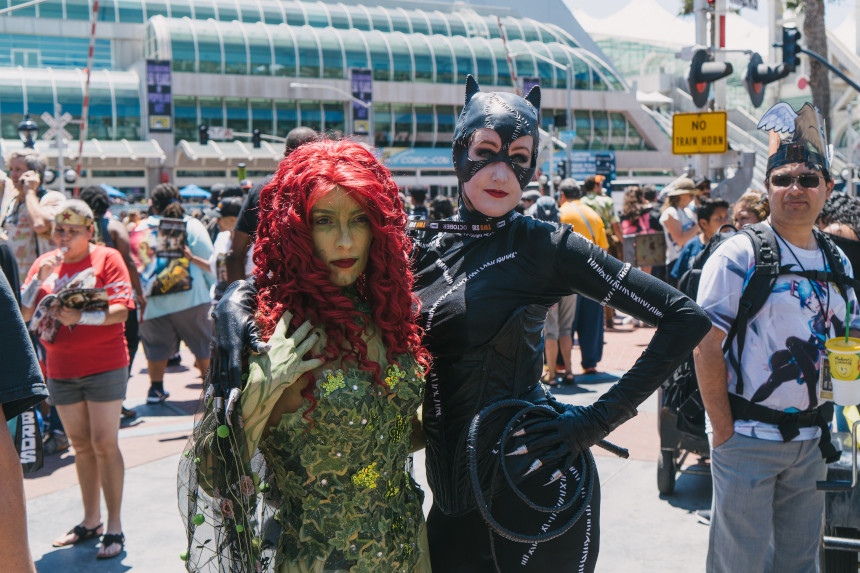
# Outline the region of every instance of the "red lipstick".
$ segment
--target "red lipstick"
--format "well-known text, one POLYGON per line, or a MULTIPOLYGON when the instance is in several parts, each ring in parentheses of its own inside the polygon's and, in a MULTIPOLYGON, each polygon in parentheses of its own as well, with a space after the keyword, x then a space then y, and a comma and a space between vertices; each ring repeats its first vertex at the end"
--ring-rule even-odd
POLYGON ((505 197, 509 194, 508 193, 501 190, 495 189, 486 189, 485 192, 495 198, 501 198, 505 197))
POLYGON ((356 263, 357 259, 351 258, 342 259, 331 261, 331 264, 340 268, 350 268, 356 263))

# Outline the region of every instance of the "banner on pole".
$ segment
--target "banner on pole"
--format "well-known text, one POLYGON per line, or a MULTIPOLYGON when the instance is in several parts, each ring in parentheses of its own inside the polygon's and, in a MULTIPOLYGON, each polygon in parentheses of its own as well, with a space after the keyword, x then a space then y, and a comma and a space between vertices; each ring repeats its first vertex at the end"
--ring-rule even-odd
MULTIPOLYGON (((352 68, 351 75, 352 96, 357 99, 368 104, 372 104, 373 81, 372 70, 352 68)), ((365 135, 370 133, 370 108, 362 105, 356 101, 352 101, 353 119, 353 133, 365 135)))
POLYGON ((147 103, 148 110, 149 132, 173 132, 172 111, 171 78, 171 65, 169 60, 146 60, 146 69, 147 103))

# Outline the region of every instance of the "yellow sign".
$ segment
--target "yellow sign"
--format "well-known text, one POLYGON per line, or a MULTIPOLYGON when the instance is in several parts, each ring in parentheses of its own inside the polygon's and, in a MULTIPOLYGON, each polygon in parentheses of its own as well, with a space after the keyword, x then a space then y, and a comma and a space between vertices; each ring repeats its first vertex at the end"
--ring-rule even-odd
POLYGON ((725 153, 728 149, 727 126, 727 114, 724 110, 715 112, 697 113, 677 113, 673 115, 672 152, 678 155, 705 154, 712 154, 725 153))

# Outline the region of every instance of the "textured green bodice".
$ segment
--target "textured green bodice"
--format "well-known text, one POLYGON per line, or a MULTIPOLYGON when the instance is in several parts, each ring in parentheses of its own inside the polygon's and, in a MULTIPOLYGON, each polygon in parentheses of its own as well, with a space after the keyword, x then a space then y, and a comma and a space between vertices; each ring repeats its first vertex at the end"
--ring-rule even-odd
POLYGON ((420 367, 411 355, 400 355, 393 364, 383 366, 383 376, 391 390, 373 383, 371 373, 352 368, 331 368, 331 364, 316 372, 315 406, 306 398, 298 412, 285 415, 259 446, 273 470, 282 498, 277 518, 283 529, 279 542, 278 561, 303 562, 309 567, 317 560, 325 560, 327 568, 369 573, 412 572, 420 556, 418 542, 423 520, 422 507, 423 493, 404 469, 410 447, 411 421, 423 398, 424 382, 420 367))

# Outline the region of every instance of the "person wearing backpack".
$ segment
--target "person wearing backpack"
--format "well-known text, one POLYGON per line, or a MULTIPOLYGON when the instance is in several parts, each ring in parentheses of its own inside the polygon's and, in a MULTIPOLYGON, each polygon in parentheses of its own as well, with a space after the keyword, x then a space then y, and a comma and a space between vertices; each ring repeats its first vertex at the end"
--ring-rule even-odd
MULTIPOLYGON (((826 479, 827 464, 840 456, 830 441, 828 425, 833 415, 832 403, 819 404, 816 388, 821 361, 826 359, 824 340, 844 333, 847 305, 852 336, 860 335, 860 322, 851 264, 834 244, 813 226, 833 187, 822 129, 805 130, 808 121, 779 125, 769 110, 758 126, 793 134, 784 142, 772 131, 765 186, 771 211, 769 221, 750 225, 721 243, 703 265, 697 300, 713 322, 712 329, 694 352, 696 374, 707 416, 707 429, 711 446, 713 493, 707 572, 776 571, 783 573, 816 571, 824 514, 824 493, 816 489, 816 481, 826 479)), ((798 113, 786 114, 787 104, 777 104, 787 117, 798 117, 798 113)))

